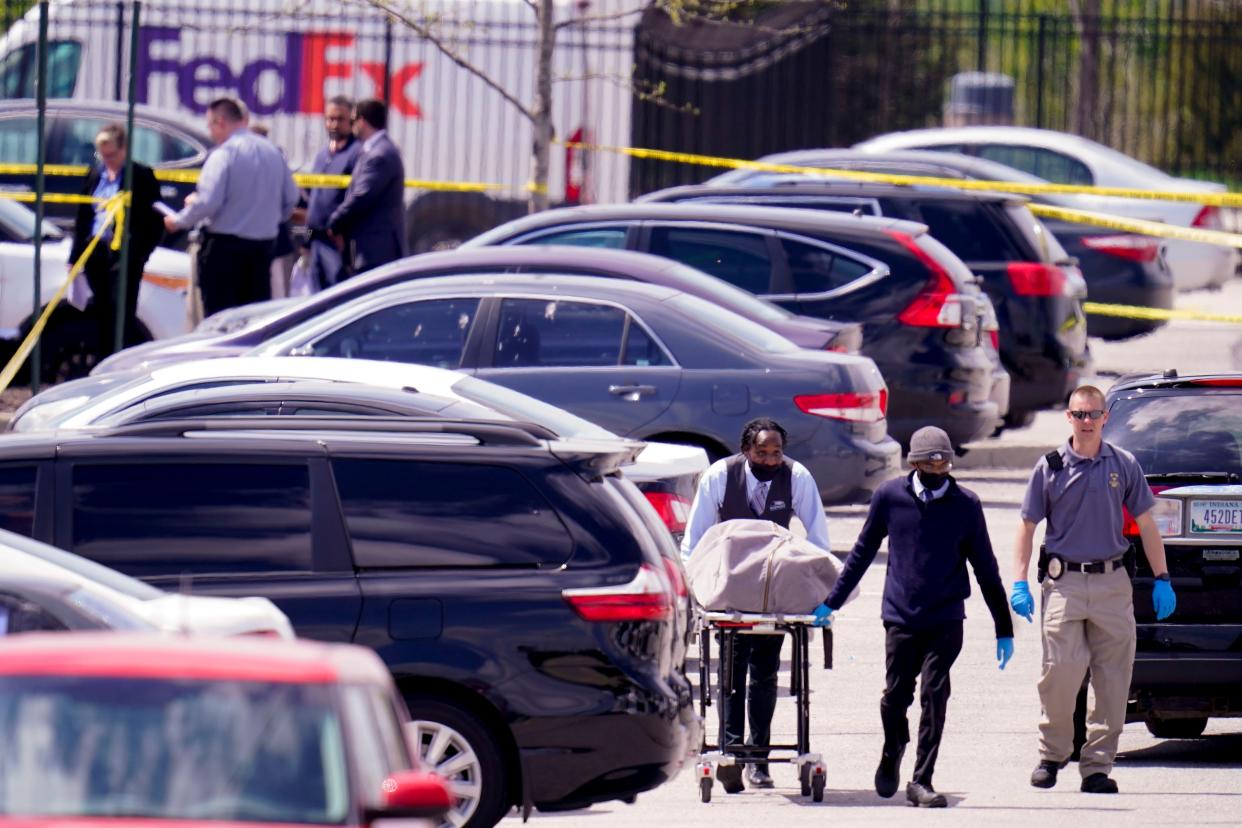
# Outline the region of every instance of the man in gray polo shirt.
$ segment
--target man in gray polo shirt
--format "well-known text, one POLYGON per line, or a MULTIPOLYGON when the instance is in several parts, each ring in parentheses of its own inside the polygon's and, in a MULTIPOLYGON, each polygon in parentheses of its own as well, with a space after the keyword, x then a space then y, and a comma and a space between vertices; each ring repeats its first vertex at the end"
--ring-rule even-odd
POLYGON ((1088 668, 1095 697, 1088 718, 1088 736, 1080 756, 1081 790, 1090 793, 1117 793, 1111 772, 1125 718, 1136 640, 1131 581, 1122 559, 1130 544, 1123 535, 1123 506, 1136 518, 1146 558, 1154 575, 1153 601, 1158 621, 1170 616, 1176 607, 1161 537, 1150 512, 1156 501, 1137 461, 1130 453, 1101 440, 1108 418, 1102 391, 1092 386, 1081 386, 1071 394, 1066 417, 1073 431, 1069 441, 1037 462, 1025 493, 1015 551, 1015 582, 1010 601, 1015 612, 1031 621, 1035 605, 1027 583, 1035 526, 1046 518, 1047 577, 1041 577, 1043 668, 1038 687, 1041 701, 1040 762, 1031 777, 1031 785, 1050 789, 1072 753, 1075 700, 1088 668))

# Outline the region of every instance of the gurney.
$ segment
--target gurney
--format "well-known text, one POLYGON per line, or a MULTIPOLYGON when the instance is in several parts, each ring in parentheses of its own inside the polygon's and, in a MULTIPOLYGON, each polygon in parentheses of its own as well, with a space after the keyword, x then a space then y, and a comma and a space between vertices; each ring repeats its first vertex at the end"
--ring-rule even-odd
MULTIPOLYGON (((707 708, 713 704, 711 657, 711 639, 718 636, 720 647, 718 691, 721 701, 732 691, 732 649, 738 635, 769 634, 788 634, 792 640, 790 694, 795 697, 797 709, 797 731, 795 744, 742 745, 738 744, 723 747, 726 713, 723 701, 717 703, 717 738, 715 744, 710 744, 706 725, 703 730, 703 742, 696 766, 701 802, 710 803, 716 767, 765 763, 794 765, 797 769, 801 793, 816 802, 822 802, 826 783, 826 769, 821 754, 811 752, 809 728, 810 720, 810 626, 817 618, 808 614, 750 613, 727 611, 708 611, 698 613, 699 655, 699 698, 700 716, 707 722, 707 708), (766 758, 759 756, 762 752, 770 753, 766 758)), ((830 625, 822 628, 824 641, 824 669, 832 669, 832 633, 830 625)))

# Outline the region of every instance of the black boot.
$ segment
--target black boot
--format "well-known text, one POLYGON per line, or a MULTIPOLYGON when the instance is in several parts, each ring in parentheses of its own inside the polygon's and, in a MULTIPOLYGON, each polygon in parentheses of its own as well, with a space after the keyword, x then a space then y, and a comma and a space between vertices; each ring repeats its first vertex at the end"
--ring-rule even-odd
POLYGON ((1116 782, 1110 778, 1107 774, 1101 772, 1088 775, 1082 780, 1080 788, 1081 792, 1113 794, 1118 792, 1118 787, 1116 782))
POLYGON ((917 782, 912 782, 907 785, 906 792, 908 803, 915 807, 941 808, 947 807, 947 802, 944 796, 934 790, 930 783, 924 784, 917 782))
POLYGON ((1039 764, 1032 774, 1030 780, 1032 786, 1045 789, 1054 787, 1056 783, 1058 771, 1066 766, 1067 762, 1056 762, 1049 760, 1041 760, 1039 764))
POLYGON ((874 782, 877 794, 883 798, 891 798, 899 788, 900 782, 900 766, 905 748, 905 743, 894 746, 886 743, 882 751, 882 755, 876 771, 874 782))
POLYGON ((716 774, 717 780, 721 782, 726 793, 731 794, 743 792, 745 788, 743 781, 743 768, 739 765, 721 765, 717 767, 716 774))

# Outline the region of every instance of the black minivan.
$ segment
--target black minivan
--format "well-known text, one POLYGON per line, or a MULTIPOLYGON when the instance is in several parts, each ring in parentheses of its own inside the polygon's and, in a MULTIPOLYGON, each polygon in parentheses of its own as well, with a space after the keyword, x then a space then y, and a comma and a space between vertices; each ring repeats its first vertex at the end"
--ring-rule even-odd
POLYGON ((856 321, 864 325, 861 352, 876 363, 889 387, 888 431, 905 446, 915 429, 931 424, 943 428, 957 445, 991 434, 998 420, 998 405, 992 398, 992 365, 983 345, 983 308, 973 274, 920 223, 778 207, 639 203, 556 209, 514 220, 472 239, 465 247, 492 245, 570 245, 638 250, 682 262, 806 316, 856 321))
POLYGON ((162 587, 225 596, 262 595, 288 614, 299 637, 368 645, 388 664, 417 725, 423 753, 434 751, 456 800, 453 825, 492 826, 513 806, 557 810, 634 796, 673 777, 699 743, 700 728, 684 673, 686 588, 670 536, 647 501, 617 470, 642 444, 616 440, 560 440, 533 424, 420 419, 238 417, 141 423, 92 434, 9 435, 0 444, 0 527, 33 537, 162 587))

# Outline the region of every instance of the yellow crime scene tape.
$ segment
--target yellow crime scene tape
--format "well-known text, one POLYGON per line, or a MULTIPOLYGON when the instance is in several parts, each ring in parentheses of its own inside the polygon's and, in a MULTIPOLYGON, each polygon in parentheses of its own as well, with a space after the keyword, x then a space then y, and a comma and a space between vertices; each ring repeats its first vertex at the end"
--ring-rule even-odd
MULTIPOLYGON (((127 204, 132 196, 129 192, 121 192, 105 201, 105 219, 100 229, 89 242, 82 254, 73 264, 65 278, 7 364, 0 373, 0 393, 6 390, 33 349, 36 342, 42 334, 53 312, 64 297, 73 281, 81 274, 85 264, 96 248, 107 230, 112 226, 122 227, 127 204)), ((123 233, 114 233, 111 245, 114 250, 120 249, 123 233)), ((33 366, 32 371, 40 370, 39 366, 33 366)))
MULTIPOLYGON (((460 192, 482 192, 512 189, 509 185, 500 183, 407 179, 403 182, 406 188, 437 191, 460 192)), ((351 176, 307 173, 295 173, 293 177, 299 187, 308 189, 319 188, 346 188, 351 176)), ((173 183, 196 184, 202 171, 198 169, 163 169, 154 171, 157 180, 173 183)), ((89 167, 78 165, 45 165, 44 175, 84 177, 89 171, 89 167)), ((0 164, 0 175, 33 175, 37 173, 37 164, 0 164)), ((86 196, 65 196, 48 194, 44 199, 56 203, 89 203, 92 199, 86 196)), ((546 187, 536 186, 532 181, 520 189, 526 192, 546 192, 546 187)), ((5 197, 23 201, 34 201, 34 194, 22 193, 17 196, 1 194, 5 197)))
POLYGON ((1242 207, 1242 193, 1179 192, 1096 186, 973 180, 869 172, 854 170, 840 170, 824 167, 811 167, 643 148, 624 147, 557 141, 567 148, 626 155, 631 157, 729 169, 741 169, 799 175, 814 175, 867 182, 937 186, 968 190, 976 190, 1034 195, 1085 195, 1182 202, 1224 207, 1242 207))
MULTIPOLYGON (((965 190, 1012 193, 1023 195, 1088 195, 1182 202, 1229 207, 1242 207, 1242 193, 1210 193, 1172 192, 1082 185, 1032 184, 893 174, 803 166, 643 148, 557 141, 562 146, 579 150, 619 154, 637 158, 728 169, 742 169, 787 174, 828 177, 874 183, 935 186, 965 190)), ((1040 216, 1147 235, 1242 248, 1242 234, 1185 227, 1049 205, 1030 204, 1031 212, 1040 216)), ((1083 302, 1083 311, 1098 315, 1151 320, 1180 320, 1242 324, 1242 316, 1087 302, 1083 302)), ((78 261, 0 376, 0 391, 4 390, 25 360, 54 309, 99 241, 98 234, 78 261)), ((407 188, 452 192, 483 192, 510 189, 507 185, 483 182, 462 182, 407 179, 404 183, 407 188)), ((303 188, 345 188, 351 176, 301 173, 293 175, 296 183, 303 188)), ((197 183, 200 170, 156 170, 156 179, 177 183, 197 183)), ((89 172, 86 166, 44 165, 45 175, 82 176, 89 172)), ((50 203, 92 203, 100 200, 89 195, 45 194, 43 199, 50 203)), ((0 164, 0 174, 28 175, 38 172, 35 164, 0 164)), ((108 221, 123 222, 124 200, 109 199, 108 221)), ((36 200, 34 193, 0 191, 0 197, 29 202, 36 200)), ((528 192, 546 192, 548 188, 529 183, 523 189, 528 192)), ((114 246, 119 242, 120 234, 115 234, 114 246)))

